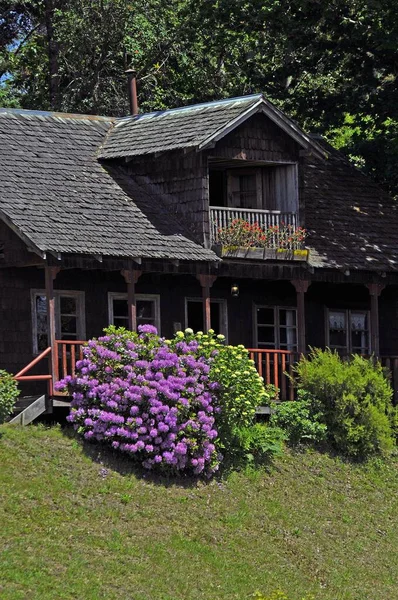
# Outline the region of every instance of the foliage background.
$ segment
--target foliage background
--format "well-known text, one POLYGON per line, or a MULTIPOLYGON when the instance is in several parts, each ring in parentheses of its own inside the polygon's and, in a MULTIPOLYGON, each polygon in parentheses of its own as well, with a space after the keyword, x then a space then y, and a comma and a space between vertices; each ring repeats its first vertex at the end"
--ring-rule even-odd
POLYGON ((141 110, 148 111, 219 98, 261 92, 285 110, 305 128, 325 135, 391 192, 397 195, 398 181, 395 166, 398 156, 398 105, 396 101, 398 17, 394 0, 332 0, 328 2, 320 0, 185 0, 40 0, 24 1, 0 0, 0 104, 28 108, 117 115, 126 114, 128 109, 124 69, 130 67, 137 68, 141 110))

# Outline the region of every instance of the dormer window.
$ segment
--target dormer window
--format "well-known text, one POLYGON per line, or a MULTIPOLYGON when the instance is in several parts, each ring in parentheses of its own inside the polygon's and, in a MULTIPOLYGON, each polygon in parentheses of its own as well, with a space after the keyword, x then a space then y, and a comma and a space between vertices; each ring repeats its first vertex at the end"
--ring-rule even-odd
POLYGON ((249 170, 236 171, 228 174, 228 206, 239 208, 237 207, 252 209, 259 208, 258 204, 261 203, 261 198, 259 192, 259 183, 261 183, 261 174, 256 170, 249 170))
POLYGON ((217 165, 211 165, 209 181, 209 194, 210 206, 222 206, 232 208, 251 209, 294 213, 298 213, 298 195, 297 164, 283 164, 281 165, 251 166, 243 168, 234 168, 222 169, 217 165))

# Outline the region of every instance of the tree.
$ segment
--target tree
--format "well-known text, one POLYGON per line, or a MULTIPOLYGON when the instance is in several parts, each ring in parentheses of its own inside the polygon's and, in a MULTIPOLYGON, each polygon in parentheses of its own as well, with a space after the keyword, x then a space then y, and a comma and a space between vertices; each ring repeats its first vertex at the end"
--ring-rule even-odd
POLYGON ((128 67, 137 68, 141 110, 159 109, 223 97, 262 92, 307 128, 325 134, 345 151, 359 157, 361 165, 394 192, 397 185, 392 164, 396 156, 397 109, 396 95, 398 62, 397 57, 398 19, 393 0, 332 0, 327 3, 321 0, 178 0, 40 0, 33 2, 15 2, 0 0, 1 18, 0 74, 8 73, 6 101, 19 101, 23 107, 115 115, 126 114, 128 109, 124 70, 128 67), (382 148, 384 157, 382 162, 375 160, 374 150, 382 148), (350 133, 352 117, 355 122, 355 134, 350 133))

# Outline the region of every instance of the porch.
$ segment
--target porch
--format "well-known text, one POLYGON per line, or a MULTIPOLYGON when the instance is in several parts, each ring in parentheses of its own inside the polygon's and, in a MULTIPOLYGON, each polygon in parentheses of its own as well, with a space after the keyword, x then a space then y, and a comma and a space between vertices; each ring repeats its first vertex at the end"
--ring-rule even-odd
MULTIPOLYGON (((56 390, 56 383, 68 376, 75 376, 75 363, 83 358, 83 348, 87 342, 82 340, 75 341, 67 340, 55 340, 54 347, 50 346, 19 372, 14 377, 19 382, 41 382, 46 385, 48 398, 65 397, 66 393, 56 390), (32 373, 37 365, 42 365, 46 363, 46 373, 36 374, 32 373)), ((272 384, 280 390, 280 401, 295 400, 294 366, 301 356, 296 352, 285 350, 277 350, 250 348, 248 352, 265 384, 272 384)), ((398 356, 380 356, 379 359, 388 372, 394 392, 393 402, 398 405, 398 356)))
MULTIPOLYGON (((250 349, 250 355, 265 383, 276 384, 284 401, 294 398, 294 387, 290 378, 295 361, 311 346, 336 348, 343 355, 354 353, 380 356, 383 364, 391 369, 394 389, 398 390, 398 325, 394 318, 398 286, 367 283, 365 278, 350 282, 342 273, 337 283, 315 280, 314 274, 300 272, 296 266, 282 267, 264 266, 264 272, 257 272, 254 267, 225 265, 212 274, 182 273, 149 273, 134 268, 109 271, 48 266, 33 273, 29 293, 24 287, 18 296, 10 297, 10 315, 15 304, 23 308, 25 320, 10 326, 10 339, 21 341, 20 346, 24 353, 16 353, 15 367, 4 365, 23 384, 46 386, 48 395, 55 398, 60 395, 54 389, 55 383, 64 377, 73 374, 76 361, 81 357, 85 340, 101 335, 102 329, 110 324, 136 330, 139 324, 150 323, 156 326, 161 335, 170 338, 175 331, 190 327, 195 331, 213 329, 225 335, 230 344, 241 344, 250 349), (305 275, 306 279, 295 278, 305 275)), ((38 393, 44 388, 26 389, 22 393, 38 393)))

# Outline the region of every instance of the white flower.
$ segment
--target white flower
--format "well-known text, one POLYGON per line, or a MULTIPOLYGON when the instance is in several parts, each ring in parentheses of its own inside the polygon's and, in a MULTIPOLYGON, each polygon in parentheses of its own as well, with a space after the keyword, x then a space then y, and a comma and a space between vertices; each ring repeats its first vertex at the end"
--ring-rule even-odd
POLYGON ((186 328, 185 331, 186 334, 191 335, 195 332, 192 331, 194 330, 190 328, 186 328))

